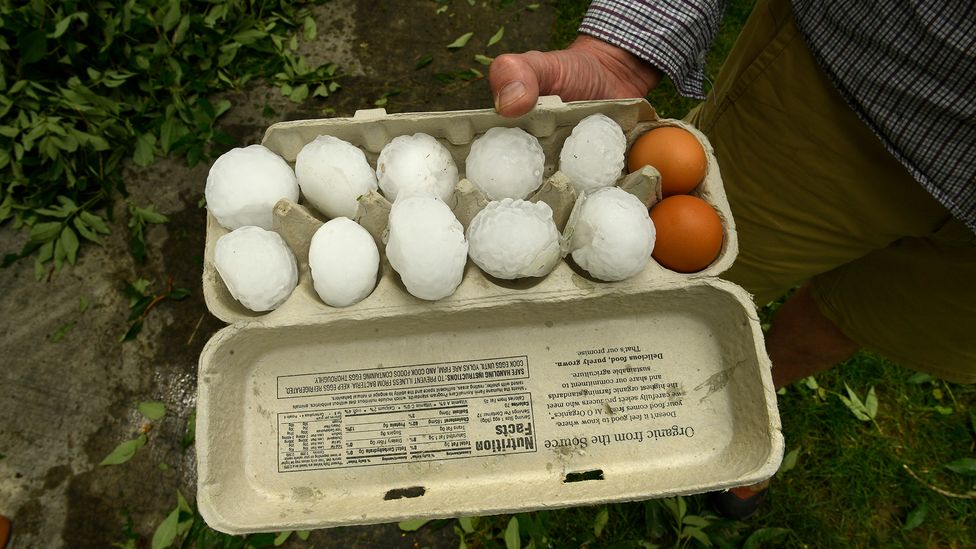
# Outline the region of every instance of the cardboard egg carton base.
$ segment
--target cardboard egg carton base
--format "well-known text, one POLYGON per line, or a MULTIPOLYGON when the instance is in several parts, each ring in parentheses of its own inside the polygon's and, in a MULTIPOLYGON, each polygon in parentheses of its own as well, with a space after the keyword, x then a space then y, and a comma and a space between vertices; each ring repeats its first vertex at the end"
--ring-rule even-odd
MULTIPOLYGON (((721 175, 710 144, 698 130, 682 121, 658 119, 650 105, 643 99, 563 103, 556 97, 544 97, 531 113, 519 119, 504 118, 489 110, 394 114, 387 115, 383 109, 360 111, 353 117, 276 123, 267 129, 263 144, 292 164, 301 148, 317 136, 325 134, 336 136, 362 148, 373 167, 383 145, 399 135, 424 132, 437 138, 451 151, 463 179, 464 162, 472 141, 493 126, 518 126, 538 137, 546 158, 544 177, 549 184, 556 180, 557 189, 548 184, 537 193, 554 208, 556 221, 564 224, 576 195, 562 191, 568 182, 558 169, 559 153, 565 140, 579 121, 592 114, 603 113, 619 123, 627 136, 628 146, 649 129, 663 125, 681 126, 695 134, 705 149, 708 161, 705 178, 693 193, 711 204, 722 219, 724 235, 721 251, 711 265, 699 272, 686 274, 670 271, 651 260, 644 272, 630 281, 644 285, 717 276, 732 264, 738 249, 734 222, 721 181, 721 175)), ((298 259, 305 258, 299 265, 299 286, 283 306, 272 312, 251 312, 232 297, 214 267, 213 257, 216 240, 229 232, 209 213, 204 261, 203 288, 208 308, 216 316, 227 323, 262 318, 270 322, 281 316, 316 317, 343 312, 325 304, 315 293, 307 266, 307 244, 318 223, 328 219, 311 209, 314 223, 302 221, 296 216, 275 215, 284 225, 275 228, 287 239, 298 259)), ((519 291, 544 282, 531 280, 514 283, 498 280, 483 274, 470 260, 462 284, 454 294, 437 302, 441 306, 455 306, 469 299, 479 300, 519 291)), ((395 272, 383 267, 376 290, 352 309, 365 310, 409 304, 427 307, 431 304, 407 293, 395 272)), ((378 241, 381 256, 386 256, 379 235, 385 227, 385 216, 374 212, 390 206, 378 193, 372 193, 370 207, 360 207, 368 218, 364 224, 378 241)), ((478 209, 477 197, 467 192, 472 186, 462 179, 451 206, 465 225, 478 209)), ((657 181, 650 190, 641 182, 652 176, 636 173, 622 176, 617 185, 626 186, 650 205, 661 197, 657 181)), ((566 259, 546 279, 546 287, 553 287, 553 282, 589 276, 566 259)))
MULTIPOLYGON (((515 281, 492 280, 469 261, 461 286, 448 298, 431 303, 410 296, 385 260, 375 291, 358 305, 339 309, 325 306, 313 291, 307 265, 302 264, 300 285, 281 308, 263 315, 237 308, 212 268, 212 246, 224 229, 209 219, 204 286, 210 311, 231 324, 210 339, 200 358, 197 413, 198 505, 212 528, 230 533, 320 528, 426 518, 493 514, 690 494, 757 482, 773 475, 782 459, 783 441, 761 330, 750 297, 740 288, 716 277, 735 259, 735 229, 710 147, 698 132, 709 154, 708 176, 696 192, 717 208, 726 226, 721 256, 704 272, 681 276, 652 263, 636 277, 615 283, 598 282, 566 260, 545 278, 515 281)), ((363 147, 373 162, 383 144, 397 135, 424 131, 448 143, 461 170, 469 141, 492 125, 519 125, 539 137, 547 156, 547 176, 553 176, 560 146, 579 119, 599 111, 619 121, 631 141, 650 126, 682 123, 659 120, 644 100, 568 103, 545 97, 533 114, 512 121, 484 111, 388 115, 372 110, 352 118, 280 123, 269 129, 264 143, 291 162, 304 143, 325 132, 363 147)), ((279 203, 278 229, 293 246, 322 221, 313 210, 279 203)))

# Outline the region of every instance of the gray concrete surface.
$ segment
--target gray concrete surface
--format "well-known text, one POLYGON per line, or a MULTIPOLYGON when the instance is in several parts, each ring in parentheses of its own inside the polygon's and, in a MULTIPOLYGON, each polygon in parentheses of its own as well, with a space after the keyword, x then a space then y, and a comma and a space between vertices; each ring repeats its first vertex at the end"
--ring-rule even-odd
MULTIPOLYGON (((131 197, 114 205, 115 221, 103 247, 84 246, 78 264, 37 282, 32 260, 21 261, 0 272, 0 383, 0 513, 14 519, 13 548, 106 547, 124 540, 123 529, 128 520, 144 544, 175 503, 177 490, 193 502, 196 482, 194 448, 183 449, 180 442, 195 404, 197 359, 204 344, 223 324, 207 312, 200 286, 205 230, 205 211, 199 207, 209 165, 187 168, 181 161, 163 160, 148 169, 127 169, 126 178, 131 197), (150 313, 141 334, 133 342, 118 342, 126 328, 129 303, 122 290, 126 282, 145 277, 160 291, 169 279, 193 293, 182 302, 163 302, 150 313), (154 205, 171 220, 148 231, 149 250, 146 264, 136 264, 126 249, 127 204, 154 205), (129 463, 105 468, 97 465, 116 445, 148 429, 148 443, 129 463), (140 401, 163 401, 168 411, 163 419, 149 424, 135 409, 140 401)), ((434 111, 491 107, 486 80, 441 85, 432 73, 483 67, 472 61, 473 54, 547 48, 554 15, 547 4, 528 12, 523 1, 502 7, 500 2, 375 2, 336 0, 315 8, 320 37, 304 51, 310 61, 336 61, 344 70, 343 89, 332 98, 291 105, 275 90, 256 85, 230 97, 235 106, 220 123, 243 144, 258 143, 267 125, 282 120, 351 115, 396 88, 386 107, 389 112, 434 111), (451 52, 445 46, 467 31, 476 32, 467 48, 451 52), (504 39, 486 52, 483 46, 500 25, 505 25, 504 39), (435 58, 429 67, 415 71, 416 61, 426 54, 435 58), (450 6, 445 13, 435 13, 441 5, 450 6)), ((457 547, 457 539, 450 528, 413 535, 402 534, 394 524, 314 531, 308 545, 318 547, 457 547)), ((27 234, 0 228, 0 252, 19 251, 27 234)))

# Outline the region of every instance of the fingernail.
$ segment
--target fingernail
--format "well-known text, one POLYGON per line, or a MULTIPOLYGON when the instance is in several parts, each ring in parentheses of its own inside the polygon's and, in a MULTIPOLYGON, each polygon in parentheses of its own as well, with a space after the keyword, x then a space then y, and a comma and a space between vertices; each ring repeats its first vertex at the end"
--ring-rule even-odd
POLYGON ((520 99, 527 93, 524 84, 520 81, 513 81, 502 87, 497 96, 495 102, 495 108, 499 111, 510 105, 520 99))

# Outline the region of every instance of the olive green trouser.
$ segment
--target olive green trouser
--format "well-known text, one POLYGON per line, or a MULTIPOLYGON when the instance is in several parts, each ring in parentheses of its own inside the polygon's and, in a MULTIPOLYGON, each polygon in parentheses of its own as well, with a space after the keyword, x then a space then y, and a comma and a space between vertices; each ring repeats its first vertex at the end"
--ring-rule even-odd
POLYGON ((854 341, 901 364, 956 382, 976 383, 976 236, 935 200, 908 173, 846 103, 815 62, 793 20, 788 0, 760 0, 721 71, 711 94, 688 118, 709 137, 715 150, 737 228, 740 249, 735 264, 722 276, 746 288, 761 306, 809 279, 819 310, 854 341))

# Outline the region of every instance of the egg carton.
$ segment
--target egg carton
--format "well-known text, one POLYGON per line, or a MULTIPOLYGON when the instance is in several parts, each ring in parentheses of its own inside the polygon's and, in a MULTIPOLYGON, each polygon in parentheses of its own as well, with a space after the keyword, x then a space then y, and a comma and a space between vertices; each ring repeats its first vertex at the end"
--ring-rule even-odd
MULTIPOLYGON (((563 103, 558 97, 542 97, 533 112, 512 120, 488 110, 394 114, 378 109, 357 112, 354 117, 277 123, 268 129, 262 143, 292 164, 299 150, 320 134, 334 135, 362 148, 373 167, 382 147, 396 136, 421 132, 435 136, 452 154, 462 177, 450 205, 465 226, 486 201, 462 175, 471 141, 493 126, 517 126, 537 137, 546 156, 544 187, 531 199, 549 203, 561 230, 576 200, 567 178, 557 170, 559 149, 577 123, 590 114, 604 113, 623 127, 629 145, 647 130, 663 125, 683 126, 700 140, 709 158, 705 178, 693 193, 711 204, 723 219, 724 239, 718 258, 703 271, 677 274, 651 261, 640 274, 619 282, 597 281, 567 259, 543 278, 506 281, 490 277, 469 261, 459 288, 447 298, 431 302, 412 297, 384 259, 374 291, 365 300, 344 309, 326 306, 314 291, 307 263, 308 240, 325 218, 302 203, 278 202, 274 226, 297 255, 300 284, 282 306, 268 313, 252 313, 231 297, 212 264, 214 244, 226 232, 209 213, 203 285, 209 311, 229 324, 209 341, 200 358, 197 428, 198 498, 201 513, 213 528, 230 533, 317 528, 426 518, 489 514, 689 494, 757 482, 773 475, 782 457, 783 442, 761 329, 748 293, 718 276, 733 263, 737 250, 735 226, 711 146, 700 132, 682 121, 660 119, 644 99, 563 103)), ((390 204, 376 192, 361 199, 358 221, 381 243, 390 204)), ((622 175, 618 184, 650 205, 660 198, 660 179, 652 167, 622 175)))

